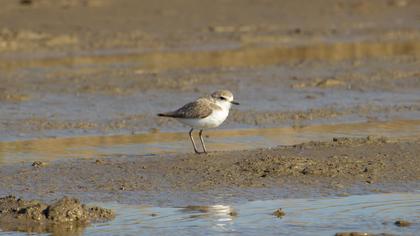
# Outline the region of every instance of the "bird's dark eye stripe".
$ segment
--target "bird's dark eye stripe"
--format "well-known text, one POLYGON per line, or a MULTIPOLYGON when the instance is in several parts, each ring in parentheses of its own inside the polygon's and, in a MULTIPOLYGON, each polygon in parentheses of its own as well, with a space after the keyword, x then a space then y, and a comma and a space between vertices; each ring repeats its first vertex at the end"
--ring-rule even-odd
POLYGON ((226 98, 221 96, 222 97, 218 97, 222 100, 226 100, 226 98))

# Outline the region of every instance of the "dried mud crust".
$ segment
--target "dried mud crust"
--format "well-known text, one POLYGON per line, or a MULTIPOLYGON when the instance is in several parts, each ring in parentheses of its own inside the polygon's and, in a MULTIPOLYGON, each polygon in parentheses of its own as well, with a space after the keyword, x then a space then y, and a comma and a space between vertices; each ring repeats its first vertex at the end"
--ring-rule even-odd
MULTIPOLYGON (((358 184, 366 185, 391 183, 403 187, 420 179, 420 160, 418 156, 420 149, 420 142, 390 142, 384 138, 336 138, 329 142, 312 142, 291 146, 284 146, 268 149, 261 149, 245 151, 213 152, 207 155, 181 154, 174 156, 161 156, 147 157, 135 156, 107 158, 96 160, 77 160, 52 162, 45 166, 37 168, 29 166, 0 167, 0 189, 6 189, 12 193, 26 194, 49 197, 64 193, 79 196, 88 192, 106 194, 112 199, 119 198, 121 193, 133 191, 139 192, 190 191, 210 191, 219 189, 280 188, 292 186, 296 188, 302 187, 309 188, 313 187, 316 191, 346 189, 358 184)), ((100 199, 100 194, 92 194, 100 199)))
POLYGON ((0 229, 10 231, 44 232, 64 233, 66 230, 69 234, 74 228, 83 227, 95 222, 102 222, 110 220, 114 218, 115 214, 110 210, 98 207, 89 207, 80 203, 77 199, 66 197, 63 198, 50 205, 34 200, 29 201, 18 198, 14 196, 8 196, 0 198, 0 229))

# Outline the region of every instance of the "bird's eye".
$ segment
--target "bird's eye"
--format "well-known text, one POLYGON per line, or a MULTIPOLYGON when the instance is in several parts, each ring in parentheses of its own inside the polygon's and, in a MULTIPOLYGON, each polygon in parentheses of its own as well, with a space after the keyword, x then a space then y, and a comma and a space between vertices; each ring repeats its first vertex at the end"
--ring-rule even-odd
POLYGON ((221 96, 220 98, 219 96, 219 99, 224 100, 226 100, 226 98, 221 96))

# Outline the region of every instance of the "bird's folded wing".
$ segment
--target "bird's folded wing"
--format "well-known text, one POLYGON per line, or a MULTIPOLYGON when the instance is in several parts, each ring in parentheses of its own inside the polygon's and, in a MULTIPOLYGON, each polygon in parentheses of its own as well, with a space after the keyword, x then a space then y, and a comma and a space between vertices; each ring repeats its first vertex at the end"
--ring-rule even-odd
POLYGON ((174 118, 195 119, 199 119, 207 117, 212 113, 214 109, 221 109, 220 107, 214 104, 204 100, 200 99, 199 99, 195 101, 187 104, 175 111, 171 112, 165 113, 166 116, 169 116, 174 118))

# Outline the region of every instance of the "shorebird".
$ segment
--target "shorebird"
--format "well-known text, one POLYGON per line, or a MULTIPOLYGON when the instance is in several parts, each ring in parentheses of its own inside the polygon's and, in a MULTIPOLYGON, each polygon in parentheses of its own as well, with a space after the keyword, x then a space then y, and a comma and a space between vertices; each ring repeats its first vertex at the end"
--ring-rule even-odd
POLYGON ((191 127, 189 134, 195 153, 199 154, 207 152, 202 135, 204 129, 214 128, 220 126, 224 122, 228 115, 232 104, 239 105, 239 103, 233 100, 233 94, 227 90, 219 90, 214 92, 209 96, 201 97, 194 101, 186 104, 182 107, 174 111, 163 113, 159 113, 158 116, 174 118, 184 124, 191 127), (192 135, 194 129, 199 129, 199 135, 203 150, 204 151, 199 153, 192 135))

